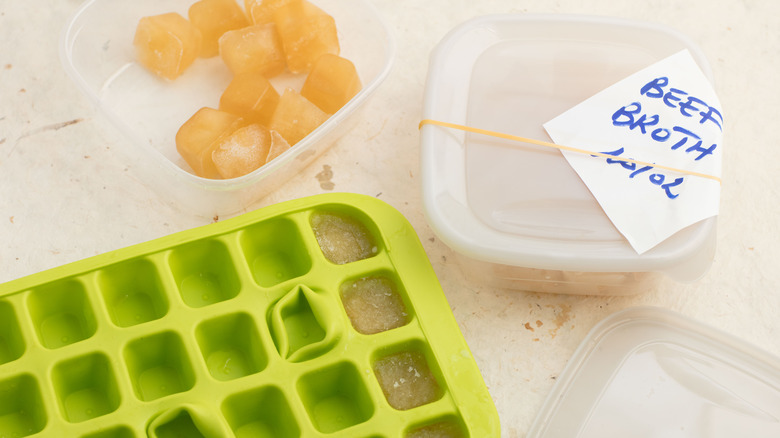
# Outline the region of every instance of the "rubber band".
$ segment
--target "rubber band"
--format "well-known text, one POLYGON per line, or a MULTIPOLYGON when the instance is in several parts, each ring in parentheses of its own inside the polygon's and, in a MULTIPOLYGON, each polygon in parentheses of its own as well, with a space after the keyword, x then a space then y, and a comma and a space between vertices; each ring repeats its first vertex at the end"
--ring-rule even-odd
MULTIPOLYGON (((427 124, 435 125, 494 137, 562 150, 613 159, 619 159, 614 156, 604 153, 591 151, 528 138, 468 126, 428 119, 422 119, 418 125, 418 129, 427 124)), ((712 175, 651 163, 620 157, 619 161, 637 164, 637 165, 646 166, 713 180, 721 183, 721 178, 712 175)))

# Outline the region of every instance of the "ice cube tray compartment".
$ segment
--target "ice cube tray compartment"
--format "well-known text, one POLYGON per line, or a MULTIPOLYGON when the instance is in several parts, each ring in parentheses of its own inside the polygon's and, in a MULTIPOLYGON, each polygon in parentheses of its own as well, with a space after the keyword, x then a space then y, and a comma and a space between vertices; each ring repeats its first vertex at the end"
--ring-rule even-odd
POLYGON ((499 436, 497 413, 413 228, 397 211, 375 198, 349 194, 327 194, 282 203, 228 220, 109 253, 0 285, 0 436, 69 436, 89 438, 170 437, 347 437, 384 438, 415 436, 419 430, 448 430, 451 435, 463 437, 499 436), (323 214, 355 222, 337 230, 340 239, 365 239, 355 261, 334 263, 321 248, 314 229, 323 214), (387 306, 389 314, 366 318, 354 306, 387 306), (392 394, 393 388, 423 388, 424 394, 392 394))

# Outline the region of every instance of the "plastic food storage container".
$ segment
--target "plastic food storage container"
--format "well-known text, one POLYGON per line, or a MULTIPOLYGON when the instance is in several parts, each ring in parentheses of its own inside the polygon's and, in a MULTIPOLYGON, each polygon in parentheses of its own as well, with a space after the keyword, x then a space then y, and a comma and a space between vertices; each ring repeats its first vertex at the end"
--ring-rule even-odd
POLYGON ((448 429, 464 437, 495 437, 500 429, 496 410, 415 232, 399 212, 375 198, 346 194, 329 194, 274 205, 232 219, 108 253, 0 285, 0 436, 58 436, 94 438, 165 437, 211 438, 226 437, 344 437, 389 438, 411 437, 420 428, 448 429), (403 308, 403 319, 384 331, 362 330, 346 310, 347 290, 363 278, 386 280, 403 308), (356 223, 374 245, 364 258, 338 265, 329 261, 315 236, 315 216, 330 213, 356 223), (388 387, 404 384, 404 375, 414 387, 427 388, 424 397, 400 404, 388 387), (417 355, 413 368, 391 369, 385 363, 398 355, 417 355))
MULTIPOLYGON (((480 135, 428 124, 421 127, 421 163, 423 206, 432 230, 455 251, 468 277, 483 285, 534 291, 579 294, 632 294, 647 290, 665 275, 681 281, 694 281, 711 265, 715 244, 716 218, 711 218, 685 228, 643 255, 637 254, 610 221, 588 189, 558 150, 480 135)), ((542 125, 582 101, 635 72, 681 50, 688 49, 709 79, 710 69, 700 50, 682 34, 656 25, 600 17, 572 16, 497 15, 476 18, 460 25, 444 37, 431 54, 422 118, 452 123, 529 138, 550 141, 542 125)))
MULTIPOLYGON (((217 108, 220 96, 232 77, 219 57, 197 60, 174 82, 160 79, 137 63, 133 46, 134 31, 141 17, 175 11, 186 17, 188 8, 196 0, 142 0, 127 2, 104 0, 90 0, 78 9, 64 30, 60 50, 64 68, 81 90, 95 102, 100 110, 128 139, 120 149, 128 163, 132 164, 141 178, 162 195, 185 210, 207 217, 217 214, 223 216, 240 211, 277 188, 311 162, 353 126, 360 109, 388 74, 394 56, 395 44, 385 23, 368 0, 311 0, 335 18, 342 56, 355 63, 363 88, 357 95, 322 125, 277 159, 246 176, 227 180, 212 180, 195 176, 176 150, 174 138, 178 128, 202 106, 217 108)), ((278 92, 289 86, 299 89, 305 76, 285 73, 270 80, 278 92)))
POLYGON ((639 307, 615 313, 592 329, 558 378, 528 434, 528 438, 617 438, 696 437, 719 438, 746 436, 753 438, 772 438, 780 436, 780 360, 740 340, 667 310, 649 307, 639 307))

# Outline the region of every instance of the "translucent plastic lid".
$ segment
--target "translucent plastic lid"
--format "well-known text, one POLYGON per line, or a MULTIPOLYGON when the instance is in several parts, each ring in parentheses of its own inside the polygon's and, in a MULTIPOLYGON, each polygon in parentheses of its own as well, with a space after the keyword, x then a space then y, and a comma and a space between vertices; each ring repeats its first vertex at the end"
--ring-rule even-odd
MULTIPOLYGON (((680 280, 695 280, 711 265, 716 218, 705 220, 680 231, 640 257, 615 228, 585 185, 557 150, 425 124, 421 137, 421 160, 423 180, 423 202, 429 222, 441 239, 456 251, 478 260, 532 268, 608 272, 664 272, 680 280)), ((431 57, 422 118, 465 125, 540 140, 551 141, 541 125, 612 84, 684 48, 689 50, 708 78, 712 76, 706 60, 695 45, 679 33, 653 25, 607 18, 576 16, 493 15, 470 20, 451 31, 434 50, 431 57)))
POLYGON ((731 438, 739 436, 755 438, 775 438, 780 436, 780 360, 730 336, 694 322, 670 311, 647 307, 638 307, 615 313, 598 324, 584 340, 558 379, 530 430, 527 438, 681 438, 686 437, 731 438))

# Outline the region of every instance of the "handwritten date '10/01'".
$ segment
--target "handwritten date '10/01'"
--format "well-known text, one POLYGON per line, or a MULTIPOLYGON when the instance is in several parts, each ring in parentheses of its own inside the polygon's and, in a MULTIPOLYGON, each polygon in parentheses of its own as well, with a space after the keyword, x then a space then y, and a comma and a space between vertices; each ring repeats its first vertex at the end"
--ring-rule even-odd
MULTIPOLYGON (((661 188, 669 199, 674 199, 678 197, 680 193, 675 193, 671 190, 684 182, 684 177, 677 177, 671 182, 666 182, 667 176, 661 173, 656 172, 649 175, 649 182, 661 188)), ((647 172, 653 169, 653 166, 647 165, 639 167, 637 163, 611 158, 607 158, 606 162, 609 164, 619 164, 625 169, 631 171, 628 177, 632 179, 639 175, 647 172)), ((604 154, 619 157, 625 152, 622 147, 614 151, 606 152, 601 152, 604 154)))

